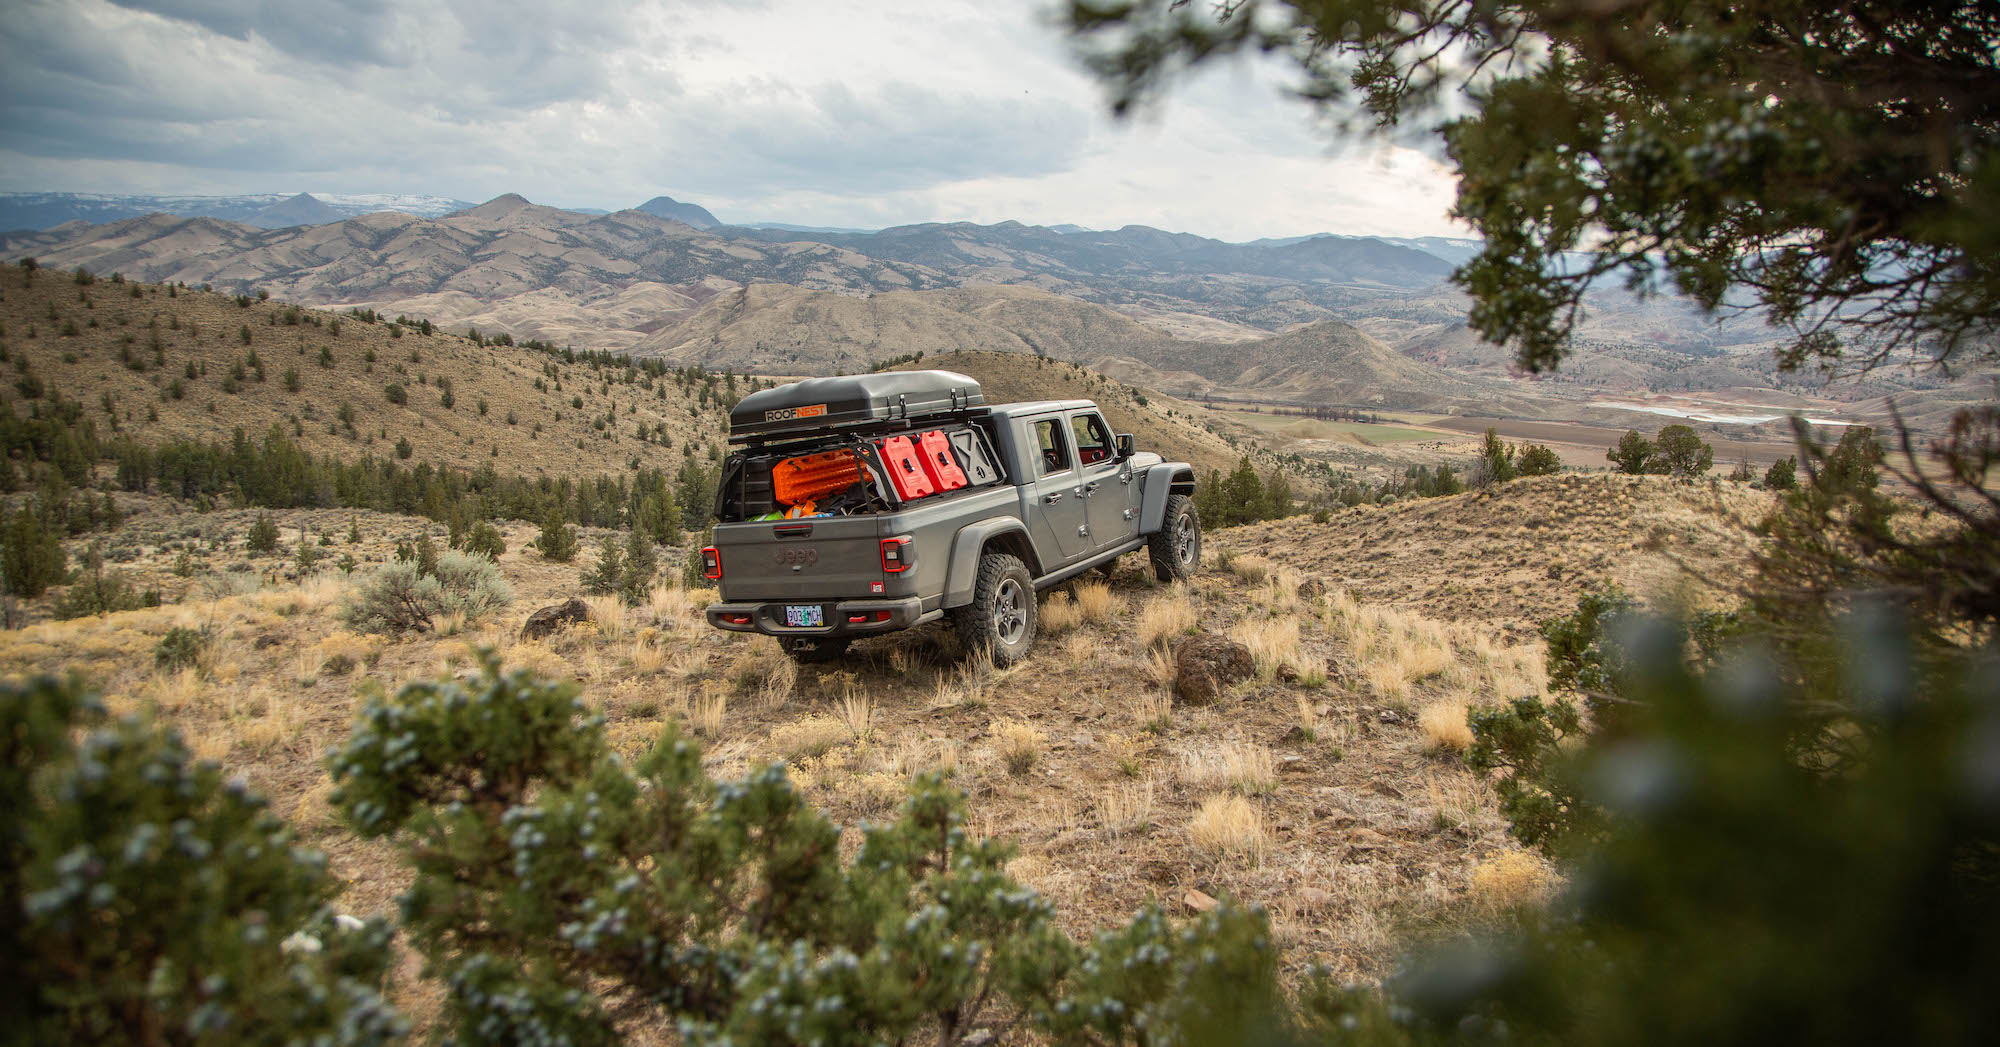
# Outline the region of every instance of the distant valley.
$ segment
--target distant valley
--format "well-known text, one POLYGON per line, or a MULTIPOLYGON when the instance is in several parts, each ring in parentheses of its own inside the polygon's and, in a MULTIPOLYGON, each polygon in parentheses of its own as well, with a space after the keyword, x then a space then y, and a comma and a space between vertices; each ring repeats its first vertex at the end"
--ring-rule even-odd
MULTIPOLYGON (((237 218, 162 212, 90 224, 83 220, 0 236, 0 256, 237 292, 264 291, 293 302, 427 318, 443 326, 773 374, 832 373, 902 356, 960 349, 1034 353, 1087 363, 1130 383, 1182 395, 1524 417, 1618 415, 1584 407, 1597 393, 1728 392, 1803 406, 1830 396, 1818 376, 1777 376, 1770 361, 1773 332, 1752 316, 1714 322, 1674 298, 1598 294, 1574 358, 1559 374, 1530 381, 1513 373, 1506 350, 1482 342, 1465 324, 1467 300, 1446 281, 1477 243, 1443 238, 1391 239, 1324 235, 1234 243, 1137 226, 1108 231, 1018 224, 933 223, 859 232, 727 225, 701 206, 661 196, 628 210, 600 214, 538 205, 511 194, 472 207, 428 197, 349 198, 301 194, 290 198, 67 198, 68 207, 172 204, 182 211, 258 208, 237 218)), ((1900 376, 1833 391, 1834 399, 1934 393, 1944 384, 1927 376, 1900 376)), ((0 198, 19 213, 33 193, 0 198)))

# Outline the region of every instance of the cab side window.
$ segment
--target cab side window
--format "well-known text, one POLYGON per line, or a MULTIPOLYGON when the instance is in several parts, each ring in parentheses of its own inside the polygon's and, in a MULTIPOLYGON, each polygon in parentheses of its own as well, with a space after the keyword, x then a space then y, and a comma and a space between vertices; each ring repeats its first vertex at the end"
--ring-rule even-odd
POLYGON ((1081 464, 1090 465, 1109 460, 1115 454, 1109 432, 1098 415, 1093 413, 1072 415, 1072 427, 1081 464))
POLYGON ((1071 464, 1068 446, 1064 433, 1064 428, 1060 419, 1048 419, 1035 422, 1035 431, 1041 459, 1040 474, 1045 476, 1070 470, 1071 464))

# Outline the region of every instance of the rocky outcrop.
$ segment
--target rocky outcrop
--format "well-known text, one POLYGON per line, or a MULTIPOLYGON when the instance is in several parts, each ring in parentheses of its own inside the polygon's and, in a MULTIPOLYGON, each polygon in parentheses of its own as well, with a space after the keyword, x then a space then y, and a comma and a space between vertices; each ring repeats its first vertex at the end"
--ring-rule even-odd
POLYGON ((591 621, 591 615, 588 605, 581 599, 573 598, 564 603, 544 607, 532 613, 524 624, 520 635, 523 640, 541 639, 570 624, 591 621))
POLYGON ((1229 686, 1254 674, 1254 663, 1248 647, 1218 635, 1199 633, 1184 637, 1173 646, 1175 674, 1173 691, 1176 698, 1191 705, 1207 705, 1217 700, 1229 686))

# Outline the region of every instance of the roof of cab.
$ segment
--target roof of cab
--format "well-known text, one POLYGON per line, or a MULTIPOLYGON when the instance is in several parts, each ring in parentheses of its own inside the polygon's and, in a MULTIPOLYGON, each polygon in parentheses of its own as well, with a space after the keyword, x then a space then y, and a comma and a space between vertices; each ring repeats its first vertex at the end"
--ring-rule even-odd
POLYGON ((1019 402, 992 406, 991 411, 994 417, 1019 417, 1057 411, 1081 409, 1097 410, 1097 405, 1091 401, 1083 399, 1069 399, 1019 402))

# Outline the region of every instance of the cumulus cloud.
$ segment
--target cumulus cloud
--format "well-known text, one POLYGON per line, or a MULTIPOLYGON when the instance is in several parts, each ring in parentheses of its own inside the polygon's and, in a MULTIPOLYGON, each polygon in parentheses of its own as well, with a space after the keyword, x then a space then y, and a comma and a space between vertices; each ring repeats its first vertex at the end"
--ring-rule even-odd
POLYGON ((1449 175, 1421 151, 1370 144, 1330 153, 1303 106, 1284 98, 1282 72, 1250 65, 1206 73, 1135 122, 1115 123, 1055 29, 1031 8, 953 0, 924 4, 824 4, 810 0, 538 3, 531 0, 30 0, 12 5, 0 32, 0 189, 136 192, 421 192, 477 200, 510 191, 562 206, 627 207, 661 193, 696 200, 725 218, 856 226, 935 220, 1066 222, 1107 227, 1136 222, 1235 238, 1319 231, 1422 234, 1448 232, 1449 175))

